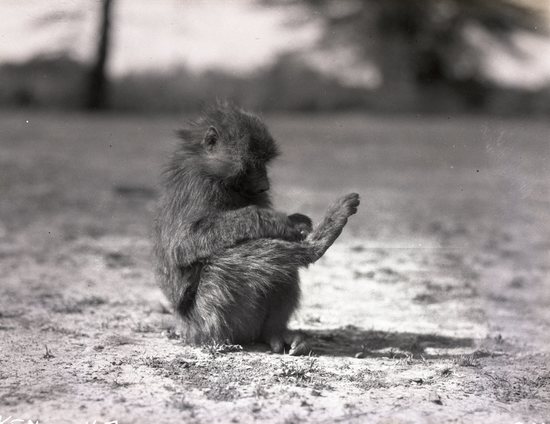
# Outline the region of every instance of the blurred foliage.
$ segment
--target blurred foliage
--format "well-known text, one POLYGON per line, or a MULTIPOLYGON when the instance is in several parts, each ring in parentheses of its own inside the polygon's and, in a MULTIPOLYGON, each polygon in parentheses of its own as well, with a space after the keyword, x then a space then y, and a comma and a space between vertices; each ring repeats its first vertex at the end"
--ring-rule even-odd
POLYGON ((38 56, 24 63, 4 64, 0 66, 0 105, 22 107, 80 108, 82 103, 84 85, 87 75, 87 69, 82 63, 75 60, 65 53, 54 56, 38 56))
POLYGON ((183 67, 163 73, 147 73, 130 75, 114 82, 113 106, 124 110, 138 110, 144 108, 155 110, 198 110, 204 103, 220 98, 229 98, 247 107, 258 110, 291 110, 312 111, 342 109, 357 107, 363 104, 368 93, 368 89, 353 89, 344 87, 334 78, 326 77, 303 63, 292 54, 282 56, 273 65, 244 76, 218 70, 208 70, 202 73, 194 73, 183 67))
MULTIPOLYGON (((344 86, 334 78, 325 76, 308 66, 292 55, 284 55, 272 65, 244 76, 218 70, 210 70, 200 73, 193 72, 183 66, 163 72, 141 72, 111 79, 110 105, 112 109, 127 111, 147 111, 158 112, 193 111, 199 109, 204 103, 220 98, 229 98, 247 107, 258 110, 289 110, 314 111, 358 108, 365 105, 369 92, 366 88, 350 88, 344 86)), ((89 67, 66 56, 36 58, 24 63, 0 65, 0 106, 23 107, 81 108, 89 67)))
MULTIPOLYGON (((259 4, 270 7, 287 7, 296 26, 313 20, 324 29, 317 52, 350 50, 365 64, 374 65, 381 75, 381 84, 377 88, 346 85, 335 71, 332 76, 322 71, 301 51, 282 55, 272 64, 247 75, 236 74, 220 70, 208 70, 201 73, 193 72, 184 66, 163 71, 136 72, 122 77, 113 77, 109 84, 109 104, 114 110, 161 112, 192 111, 217 98, 228 98, 255 110, 319 111, 357 109, 387 112, 485 112, 503 114, 550 113, 550 89, 532 91, 499 87, 484 73, 483 62, 488 46, 474 37, 480 33, 521 59, 522 52, 515 43, 513 36, 517 31, 544 33, 547 24, 538 10, 512 0, 258 0, 259 4)), ((36 57, 24 63, 0 65, 0 107, 46 107, 72 109, 80 108, 86 103, 92 107, 90 94, 105 94, 94 102, 96 108, 106 104, 105 69, 109 11, 110 0, 103 0, 103 18, 99 26, 98 53, 90 73, 90 65, 75 61, 68 53, 36 57)), ((44 17, 37 25, 78 21, 82 16, 53 13, 44 17)))
MULTIPOLYGON (((401 107, 423 100, 429 101, 438 95, 444 94, 458 99, 468 108, 484 108, 493 89, 483 70, 483 59, 488 47, 472 39, 473 32, 477 30, 488 36, 494 42, 519 58, 522 54, 513 41, 513 35, 518 31, 541 33, 548 31, 543 12, 523 2, 508 0, 278 0, 262 0, 263 4, 270 6, 283 6, 305 9, 306 20, 320 21, 324 33, 318 48, 327 50, 352 47, 355 53, 378 68, 382 81, 380 89, 385 94, 381 98, 391 109, 391 103, 397 103, 401 107)), ((298 25, 304 20, 295 19, 298 25)))
MULTIPOLYGON (((261 111, 296 111, 311 112, 358 109, 385 112, 421 112, 432 113, 465 112, 470 113, 477 110, 468 105, 479 100, 476 96, 483 98, 477 111, 500 114, 517 114, 550 113, 550 90, 531 91, 506 89, 488 84, 480 84, 476 90, 470 90, 475 82, 467 81, 463 84, 467 87, 458 95, 452 90, 461 90, 458 83, 452 87, 443 86, 447 94, 443 90, 423 91, 423 100, 411 106, 395 101, 388 106, 387 101, 380 93, 367 88, 346 86, 334 77, 326 76, 293 54, 282 55, 274 64, 247 75, 241 75, 215 70, 196 73, 183 66, 168 71, 133 73, 126 76, 111 78, 111 105, 112 110, 134 112, 178 112, 196 111, 206 102, 219 98, 229 98, 248 108, 261 111), (467 102, 463 101, 467 93, 470 97, 467 102)), ((89 65, 76 61, 65 55, 51 57, 38 57, 23 63, 0 65, 0 107, 18 107, 72 109, 81 109, 89 74, 89 65)))
MULTIPOLYGON (((382 84, 377 88, 347 85, 339 78, 323 72, 300 51, 282 55, 272 64, 247 75, 236 74, 218 69, 196 73, 183 66, 163 71, 137 72, 110 80, 110 106, 115 110, 161 112, 192 111, 217 98, 230 98, 246 107, 262 111, 318 111, 360 109, 384 112, 450 112, 516 114, 550 113, 550 88, 533 91, 500 87, 484 74, 483 61, 487 46, 472 39, 472 33, 481 31, 501 46, 521 58, 522 51, 514 44, 513 35, 518 31, 542 33, 546 24, 537 9, 509 0, 257 0, 268 7, 288 7, 290 12, 301 10, 302 14, 294 14, 296 26, 312 20, 322 24, 324 33, 317 50, 330 54, 331 50, 351 49, 364 63, 374 64, 381 74, 382 84)), ((36 57, 26 63, 0 65, 0 106, 71 108, 81 108, 89 86, 90 66, 74 60, 67 53, 52 57, 36 57)), ((63 16, 54 15, 46 20, 62 20, 63 16)))

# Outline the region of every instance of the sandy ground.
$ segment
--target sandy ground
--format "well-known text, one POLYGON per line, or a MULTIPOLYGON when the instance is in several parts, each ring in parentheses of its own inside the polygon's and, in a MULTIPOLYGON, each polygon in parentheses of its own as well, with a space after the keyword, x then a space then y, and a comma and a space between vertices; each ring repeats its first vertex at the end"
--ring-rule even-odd
POLYGON ((268 119, 285 155, 272 169, 276 205, 290 213, 300 211, 319 219, 329 201, 344 192, 357 191, 362 194, 361 210, 321 261, 302 273, 303 302, 291 325, 307 331, 314 348, 313 356, 298 358, 269 354, 266 346, 184 346, 152 277, 150 231, 160 165, 173 144, 174 118, 114 117, 4 113, 0 118, 0 422, 9 417, 46 423, 104 422, 135 423, 167 422, 382 423, 533 423, 550 422, 550 161, 549 125, 541 122, 468 118, 366 118, 361 116, 275 117, 268 119))

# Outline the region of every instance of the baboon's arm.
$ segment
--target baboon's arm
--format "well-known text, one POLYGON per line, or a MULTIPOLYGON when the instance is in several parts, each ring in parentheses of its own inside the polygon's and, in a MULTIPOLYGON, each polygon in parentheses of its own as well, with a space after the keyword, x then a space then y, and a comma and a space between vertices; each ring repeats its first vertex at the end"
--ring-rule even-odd
POLYGON ((221 212, 203 217, 192 223, 178 243, 177 250, 178 262, 180 266, 187 266, 198 260, 210 257, 213 253, 222 249, 234 246, 243 241, 264 238, 281 239, 291 241, 300 241, 303 237, 300 230, 286 214, 272 209, 253 206, 249 206, 239 209, 221 212))

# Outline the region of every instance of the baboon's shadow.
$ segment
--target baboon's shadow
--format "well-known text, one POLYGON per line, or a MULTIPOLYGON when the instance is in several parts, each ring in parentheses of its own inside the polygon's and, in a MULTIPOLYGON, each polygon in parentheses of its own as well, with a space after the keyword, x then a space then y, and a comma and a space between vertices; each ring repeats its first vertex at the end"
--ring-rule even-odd
POLYGON ((390 332, 371 330, 366 330, 353 326, 347 326, 338 329, 318 330, 308 330, 304 332, 308 339, 315 354, 321 356, 340 356, 352 357, 359 353, 364 357, 392 357, 409 356, 429 358, 438 358, 454 356, 444 353, 428 353, 426 349, 442 350, 458 348, 474 348, 474 338, 458 338, 432 334, 420 334, 404 332, 390 332))

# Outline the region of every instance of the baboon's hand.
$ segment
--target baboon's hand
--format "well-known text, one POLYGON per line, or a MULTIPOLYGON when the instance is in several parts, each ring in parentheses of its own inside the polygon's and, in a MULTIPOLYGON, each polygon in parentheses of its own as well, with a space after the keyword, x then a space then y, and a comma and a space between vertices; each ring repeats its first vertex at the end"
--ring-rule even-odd
POLYGON ((256 208, 251 210, 256 211, 259 215, 260 219, 261 237, 275 238, 294 242, 298 241, 302 241, 305 237, 292 219, 285 214, 271 209, 263 208, 256 208))
POLYGON ((296 213, 288 216, 288 217, 294 229, 298 231, 302 235, 302 239, 306 237, 307 235, 311 233, 312 229, 312 220, 308 217, 302 214, 296 213))

